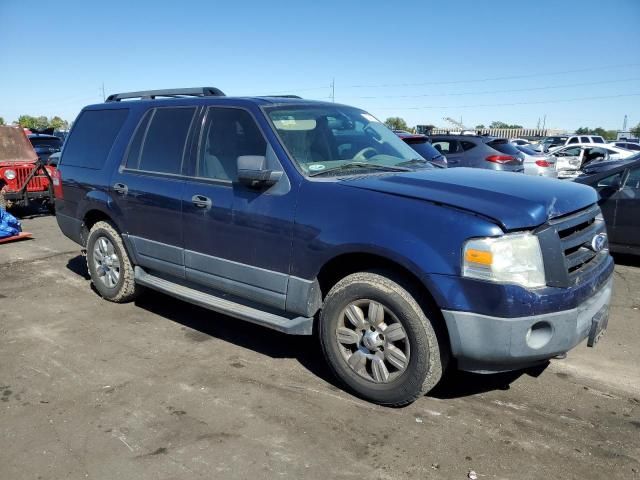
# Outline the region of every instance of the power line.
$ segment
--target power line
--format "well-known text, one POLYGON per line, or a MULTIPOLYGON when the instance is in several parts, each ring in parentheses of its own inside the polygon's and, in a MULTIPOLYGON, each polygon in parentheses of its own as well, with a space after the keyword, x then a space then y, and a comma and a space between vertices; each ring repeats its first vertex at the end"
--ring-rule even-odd
POLYGON ((349 98, 367 99, 388 98, 408 98, 431 97, 463 96, 470 95, 477 95, 496 94, 520 92, 546 90, 550 89, 567 88, 583 86, 589 86, 606 84, 633 81, 640 81, 640 78, 630 78, 626 79, 609 80, 596 82, 590 82, 556 85, 540 87, 513 89, 505 89, 488 91, 432 94, 402 95, 363 96, 350 96, 349 98))
POLYGON ((633 64, 624 64, 603 66, 552 72, 546 72, 531 74, 527 74, 504 76, 491 77, 475 79, 470 79, 447 81, 426 82, 416 83, 406 83, 367 85, 356 85, 346 86, 343 88, 371 88, 394 87, 422 86, 429 85, 448 85, 470 83, 474 83, 504 80, 528 78, 540 77, 584 72, 618 68, 623 67, 639 66, 640 64, 637 63, 633 64))
POLYGON ((487 104, 462 105, 458 106, 429 106, 407 107, 389 107, 369 108, 372 110, 410 110, 433 109, 452 109, 473 108, 486 107, 509 106, 530 105, 559 103, 566 103, 579 101, 616 98, 636 96, 640 96, 640 93, 632 93, 628 94, 602 96, 580 97, 576 98, 552 100, 546 101, 522 102, 507 103, 487 104))

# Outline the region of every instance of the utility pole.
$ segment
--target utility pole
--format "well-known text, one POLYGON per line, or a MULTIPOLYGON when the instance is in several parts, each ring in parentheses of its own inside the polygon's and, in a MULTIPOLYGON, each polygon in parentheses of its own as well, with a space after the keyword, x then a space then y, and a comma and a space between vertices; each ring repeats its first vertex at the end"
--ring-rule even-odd
POLYGON ((543 130, 545 130, 546 126, 546 119, 547 115, 545 113, 543 120, 543 130))
POLYGON ((102 89, 101 87, 102 92, 103 102, 106 101, 106 97, 105 92, 104 81, 102 84, 102 89))
POLYGON ((331 88, 331 94, 332 102, 335 103, 335 78, 332 79, 331 88))
POLYGON ((622 131, 625 132, 627 131, 628 116, 625 114, 623 122, 622 131))

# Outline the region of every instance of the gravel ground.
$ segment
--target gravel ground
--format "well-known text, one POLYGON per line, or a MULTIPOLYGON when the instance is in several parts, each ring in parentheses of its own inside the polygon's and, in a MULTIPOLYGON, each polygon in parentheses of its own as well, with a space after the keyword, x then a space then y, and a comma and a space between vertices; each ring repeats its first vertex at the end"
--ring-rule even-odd
POLYGON ((34 233, 34 240, 0 246, 0 479, 110 479, 277 478, 465 479, 471 469, 482 479, 640 479, 640 260, 616 257, 615 291, 608 333, 594 350, 581 345, 561 361, 554 361, 544 370, 487 376, 454 373, 432 394, 403 409, 390 409, 368 404, 340 390, 324 366, 320 350, 312 338, 290 337, 205 310, 150 291, 133 304, 117 305, 101 300, 91 288, 78 246, 61 236, 53 217, 43 216, 23 220, 24 228, 34 233))

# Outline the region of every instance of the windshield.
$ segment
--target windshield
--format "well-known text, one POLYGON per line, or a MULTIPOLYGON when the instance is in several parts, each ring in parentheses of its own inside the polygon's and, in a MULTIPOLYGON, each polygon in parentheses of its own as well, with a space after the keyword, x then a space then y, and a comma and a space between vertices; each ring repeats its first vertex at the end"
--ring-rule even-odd
POLYGON ((32 144, 35 148, 51 148, 60 149, 62 145, 61 139, 54 137, 30 137, 29 139, 32 144))
POLYGON ((556 136, 554 137, 546 137, 541 143, 557 144, 564 143, 568 140, 568 136, 556 136))
POLYGON ((433 168, 430 164, 373 116, 359 109, 344 106, 322 105, 298 105, 292 106, 267 108, 267 112, 283 144, 303 172, 308 175, 361 173, 365 171, 396 170, 406 170, 410 169, 405 162, 417 159, 423 162, 411 163, 411 168, 433 168))
POLYGON ((522 152, 528 155, 532 156, 536 156, 540 155, 539 153, 532 149, 524 146, 518 146, 517 149, 522 152))

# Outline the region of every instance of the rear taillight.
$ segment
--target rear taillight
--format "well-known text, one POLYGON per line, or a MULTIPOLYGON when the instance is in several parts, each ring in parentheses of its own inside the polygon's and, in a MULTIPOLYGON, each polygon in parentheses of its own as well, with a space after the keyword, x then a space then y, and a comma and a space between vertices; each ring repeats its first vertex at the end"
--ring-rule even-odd
POLYGON ((485 158, 485 160, 491 162, 501 164, 505 164, 516 160, 516 158, 512 156, 508 155, 491 155, 485 158))
POLYGON ((51 177, 53 186, 54 196, 57 199, 63 199, 63 195, 62 180, 60 170, 54 168, 54 169, 49 170, 51 177))
POLYGON ((542 167, 552 167, 553 165, 554 164, 546 160, 536 160, 535 163, 537 166, 542 167))

